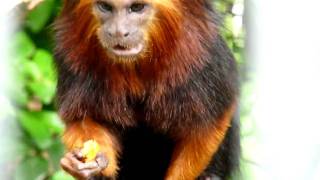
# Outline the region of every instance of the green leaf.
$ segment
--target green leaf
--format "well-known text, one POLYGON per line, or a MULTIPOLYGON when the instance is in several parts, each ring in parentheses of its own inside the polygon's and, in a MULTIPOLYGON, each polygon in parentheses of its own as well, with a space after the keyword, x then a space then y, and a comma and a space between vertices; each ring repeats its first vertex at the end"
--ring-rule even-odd
POLYGON ((52 101, 55 95, 56 89, 56 83, 52 81, 46 79, 42 79, 42 80, 34 82, 31 82, 27 84, 28 89, 45 104, 50 104, 52 101))
POLYGON ((39 116, 39 113, 33 113, 25 111, 22 111, 19 115, 19 119, 21 126, 25 129, 35 142, 39 148, 43 149, 48 148, 52 143, 51 136, 52 135, 48 133, 48 128, 45 122, 46 121, 42 119, 41 114, 39 116))
POLYGON ((40 157, 33 157, 24 161, 20 164, 19 165, 15 173, 15 180, 30 180, 43 179, 46 177, 47 173, 48 166, 48 162, 44 159, 40 157))
POLYGON ((21 62, 22 67, 21 70, 21 75, 25 82, 28 79, 35 80, 33 81, 40 80, 42 78, 42 74, 41 70, 37 65, 36 63, 29 60, 25 60, 21 62))
POLYGON ((19 82, 18 80, 17 84, 10 86, 6 87, 8 88, 8 94, 11 100, 12 98, 13 102, 19 105, 24 106, 28 103, 29 99, 28 93, 25 91, 24 87, 24 83, 20 83, 21 81, 19 82))
POLYGON ((36 144, 40 149, 46 149, 52 145, 53 141, 52 136, 55 134, 60 134, 63 130, 63 125, 59 121, 58 115, 54 112, 46 111, 39 112, 35 112, 21 111, 18 116, 19 118, 20 123, 23 128, 32 138, 36 144))
POLYGON ((59 142, 58 140, 56 141, 55 142, 48 150, 50 163, 51 163, 51 168, 52 166, 54 170, 56 170, 60 169, 60 160, 64 153, 64 147, 60 140, 59 142))
POLYGON ((53 66, 53 57, 48 51, 40 49, 41 50, 37 50, 32 60, 23 64, 25 64, 25 72, 24 74, 30 77, 31 81, 27 83, 27 87, 31 92, 34 96, 38 97, 44 104, 50 104, 52 101, 55 95, 56 89, 56 79, 55 72, 53 66))
POLYGON ((59 117, 57 113, 56 112, 44 111, 43 110, 42 115, 45 120, 45 122, 50 133, 52 134, 56 134, 61 135, 65 127, 62 121, 59 117))
POLYGON ((215 7, 219 12, 223 12, 227 11, 227 4, 226 3, 222 3, 218 1, 215 1, 214 6, 215 4, 215 7))
POLYGON ((57 172, 53 175, 53 176, 51 180, 74 180, 74 178, 69 175, 65 172, 61 170, 57 172))
POLYGON ((53 65, 53 57, 51 53, 47 51, 42 49, 38 49, 35 54, 33 58, 33 60, 37 65, 40 70, 41 70, 43 78, 50 79, 50 80, 55 81, 55 73, 53 65))
POLYGON ((226 29, 230 31, 230 33, 232 33, 233 27, 233 16, 229 14, 227 16, 226 14, 224 21, 225 25, 224 25, 226 29))
POLYGON ((41 31, 44 27, 50 18, 52 13, 54 2, 54 0, 45 0, 28 14, 26 21, 26 25, 33 33, 37 33, 41 31))
POLYGON ((20 58, 27 58, 31 57, 34 52, 36 48, 33 42, 29 36, 28 35, 28 34, 23 31, 18 31, 14 36, 12 43, 9 48, 9 49, 11 56, 12 57, 16 57, 11 59, 17 59, 19 62, 20 58))

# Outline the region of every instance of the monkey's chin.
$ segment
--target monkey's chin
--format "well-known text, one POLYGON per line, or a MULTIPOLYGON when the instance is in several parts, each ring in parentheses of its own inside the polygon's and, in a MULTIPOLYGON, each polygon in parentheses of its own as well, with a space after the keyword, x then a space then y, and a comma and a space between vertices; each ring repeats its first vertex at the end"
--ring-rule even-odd
POLYGON ((135 57, 137 56, 142 52, 143 48, 143 44, 141 44, 137 45, 138 46, 128 48, 122 47, 118 45, 110 49, 112 53, 116 56, 121 57, 135 57))

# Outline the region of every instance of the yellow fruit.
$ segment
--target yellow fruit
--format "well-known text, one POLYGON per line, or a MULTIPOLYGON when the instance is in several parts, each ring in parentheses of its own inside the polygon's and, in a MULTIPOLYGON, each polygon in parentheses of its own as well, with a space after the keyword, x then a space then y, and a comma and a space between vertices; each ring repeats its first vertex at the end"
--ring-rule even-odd
POLYGON ((87 162, 91 161, 95 159, 97 154, 100 150, 100 147, 98 143, 94 140, 90 140, 86 141, 83 145, 83 149, 82 147, 81 152, 85 160, 85 162, 87 162))

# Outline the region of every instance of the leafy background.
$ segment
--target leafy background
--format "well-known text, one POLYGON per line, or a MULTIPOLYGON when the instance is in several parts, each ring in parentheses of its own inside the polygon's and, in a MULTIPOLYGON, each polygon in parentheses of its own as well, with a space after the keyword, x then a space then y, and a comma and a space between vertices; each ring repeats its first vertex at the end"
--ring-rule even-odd
MULTIPOLYGON (((1 147, 5 147, 0 150, 1 157, 0 162, 0 166, 3 170, 3 176, 9 179, 22 180, 40 180, 44 179, 61 180, 68 180, 72 178, 64 173, 59 167, 59 160, 64 152, 64 148, 60 140, 60 137, 64 129, 64 125, 57 115, 54 100, 56 89, 56 75, 53 64, 54 59, 52 53, 54 41, 53 41, 52 22, 59 12, 61 5, 61 0, 45 0, 30 11, 25 4, 19 4, 12 13, 12 17, 19 19, 12 34, 12 39, 9 46, 10 52, 10 70, 13 77, 11 77, 11 84, 6 88, 10 98, 0 105, 0 122, 6 122, 6 128, 0 134, 6 137, 0 143, 1 147)), ((221 13, 222 21, 224 26, 221 31, 229 46, 234 53, 240 68, 242 82, 241 109, 243 157, 241 166, 242 170, 241 178, 246 179, 250 179, 250 171, 252 164, 249 157, 252 144, 250 140, 250 136, 254 131, 253 121, 250 114, 250 110, 252 99, 251 89, 252 83, 248 69, 248 63, 244 58, 244 45, 245 43, 243 25, 243 0, 215 0, 214 3, 217 10, 221 13)), ((240 179, 239 175, 233 179, 240 179)))

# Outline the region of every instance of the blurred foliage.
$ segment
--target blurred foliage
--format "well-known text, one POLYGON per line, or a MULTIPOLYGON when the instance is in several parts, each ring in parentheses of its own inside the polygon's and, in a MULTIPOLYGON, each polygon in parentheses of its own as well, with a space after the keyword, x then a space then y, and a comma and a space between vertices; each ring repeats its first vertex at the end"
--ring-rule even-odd
POLYGON ((16 166, 13 170, 11 178, 16 180, 51 179, 72 179, 60 170, 59 165, 59 159, 63 156, 64 148, 60 140, 64 127, 63 123, 58 116, 54 104, 54 100, 56 89, 56 75, 53 63, 54 59, 52 53, 53 46, 51 25, 59 10, 62 2, 55 0, 46 0, 31 11, 28 11, 25 4, 19 5, 17 12, 22 21, 18 22, 18 26, 14 33, 12 42, 10 45, 10 57, 13 69, 12 70, 14 84, 9 87, 9 93, 14 103, 18 126, 22 132, 18 137, 19 144, 17 155, 15 159, 16 166))
MULTIPOLYGON (((9 89, 10 96, 14 104, 15 117, 17 125, 16 129, 20 131, 16 138, 19 145, 14 149, 17 155, 14 159, 13 168, 9 168, 7 174, 12 174, 14 180, 50 179, 55 180, 73 179, 59 169, 59 159, 63 154, 64 149, 60 139, 64 126, 57 115, 54 100, 56 88, 56 76, 53 65, 54 58, 52 54, 53 44, 52 35, 53 35, 51 26, 54 19, 57 15, 61 6, 61 0, 45 0, 31 11, 27 10, 25 4, 18 7, 18 14, 20 21, 18 26, 14 32, 12 41, 10 45, 10 56, 13 69, 12 70, 14 84, 9 89)), ((244 36, 242 27, 238 28, 234 26, 234 19, 238 18, 242 19, 242 14, 235 14, 233 11, 235 4, 235 0, 214 0, 217 10, 222 14, 224 27, 221 31, 229 46, 235 54, 240 67, 245 65, 243 53, 244 43, 244 36)), ((243 2, 240 0, 236 4, 243 6, 243 2)), ((241 114, 243 117, 247 114, 241 114)))

